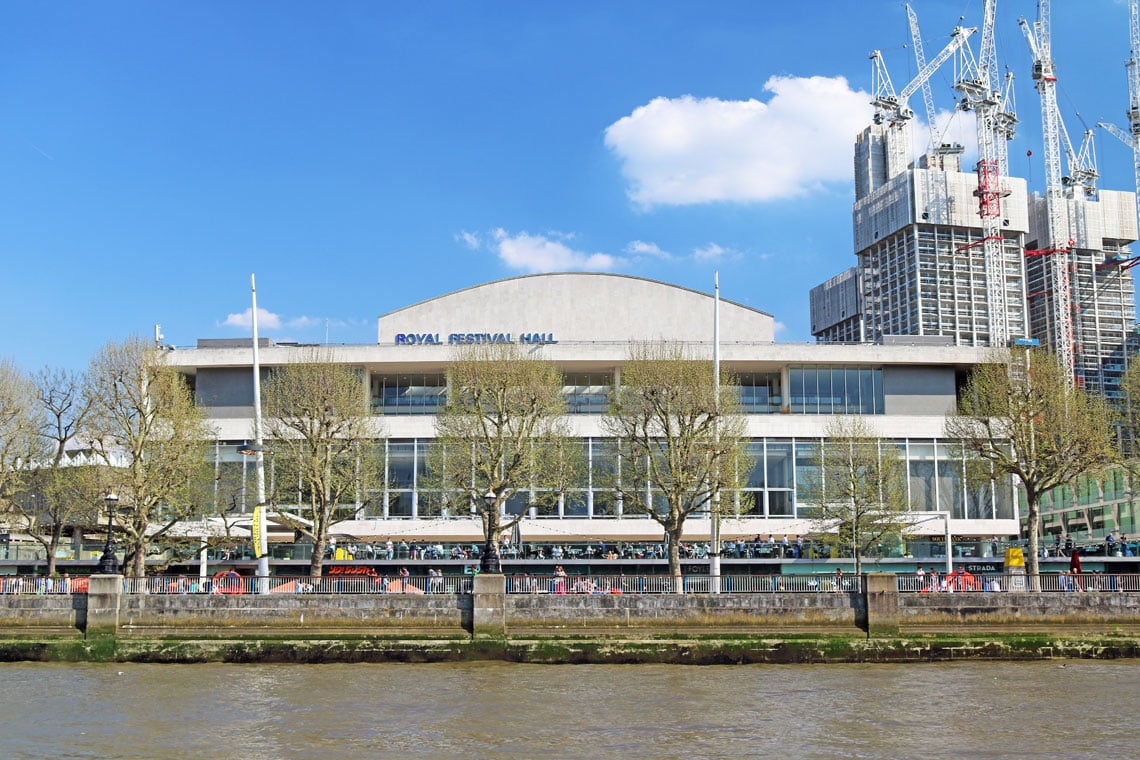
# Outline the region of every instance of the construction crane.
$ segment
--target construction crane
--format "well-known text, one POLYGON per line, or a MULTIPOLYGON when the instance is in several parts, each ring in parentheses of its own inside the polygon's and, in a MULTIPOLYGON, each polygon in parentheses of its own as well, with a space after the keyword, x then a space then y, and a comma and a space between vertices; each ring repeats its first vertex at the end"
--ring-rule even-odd
POLYGON ((871 102, 875 109, 874 120, 876 124, 888 123, 893 126, 906 126, 915 115, 907 104, 909 97, 926 84, 935 71, 961 48, 977 28, 956 27, 951 33, 951 41, 930 61, 920 66, 918 72, 912 81, 896 94, 881 52, 877 50, 871 51, 870 58, 873 62, 872 79, 872 86, 874 97, 871 102))
MULTIPOLYGON (((921 90, 924 102, 930 134, 931 148, 931 155, 938 169, 945 169, 945 155, 961 155, 964 151, 964 147, 959 143, 944 143, 937 122, 937 114, 934 103, 932 89, 928 77, 921 82, 921 90)), ((905 5, 907 13, 917 70, 921 71, 926 68, 925 52, 917 15, 909 3, 905 5)))
MULTIPOLYGON (((1111 123, 1097 122, 1099 126, 1115 136, 1132 150, 1135 185, 1138 197, 1140 197, 1140 61, 1140 10, 1138 10, 1138 0, 1129 0, 1130 28, 1130 57, 1126 64, 1129 96, 1129 107, 1126 113, 1129 127, 1128 132, 1111 123)), ((1137 224, 1140 231, 1140 203, 1137 203, 1137 224)), ((1140 259, 1129 259, 1129 266, 1140 259)))
POLYGON ((1067 229, 1065 222, 1064 189, 1061 171, 1061 121, 1057 104, 1055 65, 1051 55, 1050 0, 1037 0, 1038 18, 1032 25, 1023 18, 1019 20, 1033 57, 1033 76, 1041 101, 1042 125, 1046 188, 1047 234, 1039 249, 1025 252, 1027 256, 1051 256, 1050 281, 1051 299, 1051 334, 1047 339, 1070 379, 1075 377, 1075 367, 1072 302, 1070 287, 1070 257, 1074 246, 1071 239, 1066 247, 1060 242, 1067 229))
MULTIPOLYGON (((1008 172, 1007 145, 1017 121, 1015 113, 1007 105, 998 72, 994 30, 996 15, 996 0, 985 0, 979 55, 976 59, 967 45, 962 47, 955 88, 960 94, 959 109, 975 113, 979 158, 976 166, 979 206, 982 234, 980 241, 967 247, 982 246, 986 277, 989 312, 989 338, 991 346, 1005 346, 1010 339, 1004 259, 1004 239, 1001 229, 1002 222, 1001 199, 1007 194, 1002 179, 1008 172)), ((1012 87, 1012 78, 1006 77, 1004 81, 1007 90, 1012 87)))

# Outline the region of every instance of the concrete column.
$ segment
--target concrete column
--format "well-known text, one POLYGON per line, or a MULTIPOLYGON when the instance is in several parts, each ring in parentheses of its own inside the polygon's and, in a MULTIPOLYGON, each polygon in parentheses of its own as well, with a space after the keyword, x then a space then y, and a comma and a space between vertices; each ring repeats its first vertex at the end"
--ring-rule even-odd
POLYGON ((106 635, 115 636, 119 629, 119 613, 123 587, 123 575, 92 575, 89 579, 87 600, 86 623, 84 630, 86 637, 106 635))
POLYGON ((472 594, 472 633, 475 638, 484 637, 503 637, 506 633, 506 614, 505 610, 506 594, 505 576, 498 574, 480 574, 473 577, 472 594))
POLYGON ((897 575, 892 573, 871 573, 866 575, 865 600, 868 636, 897 636, 899 632, 899 596, 897 588, 897 575))

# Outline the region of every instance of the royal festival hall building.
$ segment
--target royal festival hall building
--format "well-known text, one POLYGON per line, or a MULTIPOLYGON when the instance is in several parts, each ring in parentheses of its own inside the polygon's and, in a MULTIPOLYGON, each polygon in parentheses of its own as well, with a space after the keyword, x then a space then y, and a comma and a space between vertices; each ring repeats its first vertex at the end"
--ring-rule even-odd
MULTIPOLYGON (((510 342, 556 364, 563 373, 568 415, 587 452, 593 473, 605 466, 608 447, 602 419, 633 344, 651 342, 683 343, 695 356, 713 357, 714 296, 658 281, 612 274, 566 273, 515 277, 463 289, 380 316, 376 344, 320 346, 323 357, 358 368, 385 448, 386 476, 381 493, 371 494, 356 519, 336 525, 334 535, 362 541, 481 541, 479 522, 470 515, 429 515, 421 507, 420 483, 435 433, 435 414, 446 398, 446 372, 459 347, 476 342, 510 342)), ((967 484, 951 443, 944 438, 945 417, 955 410, 956 395, 972 367, 986 360, 985 348, 923 343, 923 338, 884 339, 875 344, 797 344, 776 342, 773 315, 723 299, 719 306, 721 372, 737 383, 756 465, 743 489, 731 495, 731 514, 721 524, 725 540, 810 535, 815 531, 804 495, 808 473, 816 467, 826 428, 836 415, 863 415, 886 446, 897 446, 907 461, 910 508, 916 512, 947 514, 956 545, 989 545, 992 536, 1013 537, 1020 531, 1013 482, 967 484)), ((215 459, 219 475, 227 471, 248 483, 240 504, 219 507, 253 510, 252 466, 237 452, 240 443, 254 439, 252 340, 202 339, 195 348, 171 348, 167 360, 186 376, 216 431, 215 459)), ((656 522, 616 501, 592 476, 548 514, 537 514, 521 523, 522 542, 657 541, 663 534, 656 522)), ((311 355, 313 347, 261 339, 258 352, 262 373, 311 355)), ((689 519, 684 540, 708 541, 710 520, 689 519)), ((915 524, 915 535, 942 536, 945 521, 929 518, 915 524)), ((270 540, 292 540, 292 532, 270 525, 270 540)))

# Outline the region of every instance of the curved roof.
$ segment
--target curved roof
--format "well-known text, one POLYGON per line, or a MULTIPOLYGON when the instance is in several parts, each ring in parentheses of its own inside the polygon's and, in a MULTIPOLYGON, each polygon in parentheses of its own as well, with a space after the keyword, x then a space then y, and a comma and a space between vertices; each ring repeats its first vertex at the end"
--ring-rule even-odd
MULTIPOLYGON (((523 334, 550 335, 550 340, 579 342, 676 341, 710 341, 713 327, 713 296, 690 289, 640 277, 601 273, 554 273, 515 277, 469 287, 382 315, 378 322, 378 342, 393 343, 399 335, 433 335, 446 344, 450 335, 511 333, 513 341, 523 334)), ((725 341, 773 342, 775 322, 770 314, 721 298, 720 318, 721 338, 725 341)))

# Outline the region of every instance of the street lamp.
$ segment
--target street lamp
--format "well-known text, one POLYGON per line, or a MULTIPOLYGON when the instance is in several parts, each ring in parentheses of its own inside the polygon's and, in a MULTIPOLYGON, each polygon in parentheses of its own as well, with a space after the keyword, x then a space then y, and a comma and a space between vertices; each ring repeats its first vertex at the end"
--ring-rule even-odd
POLYGON ((254 555, 257 560, 258 593, 265 593, 268 589, 268 560, 265 506, 266 497, 265 487, 264 459, 268 450, 259 440, 251 444, 247 442, 237 446, 237 452, 244 457, 255 456, 257 487, 257 503, 253 512, 251 529, 254 555))
MULTIPOLYGON (((480 572, 491 574, 501 574, 501 564, 496 537, 489 531, 485 539, 485 544, 480 563, 480 572)), ((487 520, 489 521, 493 510, 497 508, 497 495, 490 489, 483 497, 488 514, 487 520)))
POLYGON ((120 571, 119 564, 114 550, 113 535, 113 517, 120 498, 110 488, 104 498, 108 514, 107 535, 103 554, 98 564, 97 573, 105 575, 117 575, 120 571))

